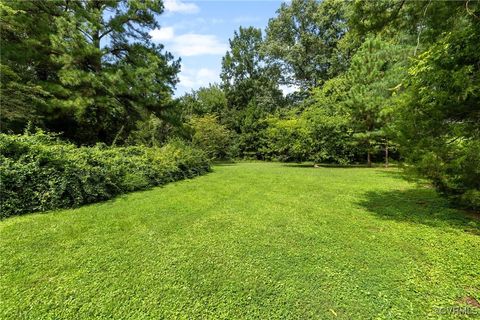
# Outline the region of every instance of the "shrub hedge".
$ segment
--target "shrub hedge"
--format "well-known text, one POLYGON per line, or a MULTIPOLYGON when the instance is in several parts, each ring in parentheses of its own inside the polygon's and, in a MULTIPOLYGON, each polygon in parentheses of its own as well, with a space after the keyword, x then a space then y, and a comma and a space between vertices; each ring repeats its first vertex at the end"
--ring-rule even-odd
POLYGON ((34 134, 14 135, 0 134, 0 218, 30 212, 72 207, 108 199, 123 193, 147 188, 186 178, 190 178, 207 172, 211 168, 208 159, 203 152, 188 145, 181 141, 172 141, 161 147, 150 148, 137 146, 133 147, 108 147, 104 145, 97 145, 93 147, 78 147, 43 132, 38 132, 34 134))

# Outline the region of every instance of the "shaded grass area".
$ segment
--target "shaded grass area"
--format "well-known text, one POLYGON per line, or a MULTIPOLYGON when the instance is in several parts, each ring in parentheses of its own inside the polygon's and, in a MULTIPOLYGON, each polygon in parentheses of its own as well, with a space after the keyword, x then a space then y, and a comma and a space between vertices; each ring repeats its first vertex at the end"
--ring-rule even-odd
POLYGON ((366 198, 358 202, 369 211, 384 219, 390 219, 401 222, 416 223, 422 224, 433 227, 446 228, 454 228, 480 235, 479 222, 462 212, 456 212, 453 210, 447 210, 449 203, 433 197, 431 190, 418 188, 420 189, 399 190, 391 191, 370 191, 366 193, 366 198))
POLYGON ((75 209, 9 218, 0 222, 0 318, 10 319, 73 318, 133 318, 140 319, 163 318, 256 318, 381 319, 476 318, 480 312, 471 302, 480 300, 480 249, 479 222, 451 208, 430 189, 421 188, 397 178, 395 170, 292 167, 275 163, 243 163, 236 165, 215 166, 212 174, 191 180, 182 181, 148 191, 130 194, 111 201, 75 209), (450 307, 463 307, 469 312, 449 314, 450 307))

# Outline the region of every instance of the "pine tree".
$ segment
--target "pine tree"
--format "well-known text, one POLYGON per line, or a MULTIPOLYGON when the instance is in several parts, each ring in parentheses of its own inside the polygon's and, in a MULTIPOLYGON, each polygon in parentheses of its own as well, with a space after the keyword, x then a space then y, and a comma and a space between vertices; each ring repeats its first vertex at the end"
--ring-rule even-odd
POLYGON ((377 151, 379 146, 383 144, 385 151, 385 160, 388 165, 388 126, 391 121, 394 103, 391 98, 395 87, 399 84, 404 73, 397 62, 397 58, 405 58, 402 54, 405 49, 382 41, 373 37, 367 39, 353 57, 347 76, 350 88, 347 95, 346 104, 355 138, 359 146, 364 149, 367 155, 367 165, 371 166, 373 153, 377 151))
POLYGON ((95 0, 81 1, 34 1, 14 1, 8 4, 12 10, 19 10, 16 14, 10 14, 11 21, 24 26, 24 37, 15 43, 14 38, 1 39, 6 45, 2 51, 2 60, 32 70, 32 82, 38 85, 50 95, 44 108, 38 110, 46 127, 51 130, 63 132, 66 137, 80 143, 90 144, 99 141, 110 143, 120 135, 125 139, 134 128, 138 120, 149 119, 151 114, 163 119, 172 103, 171 97, 179 69, 179 61, 174 61, 172 54, 163 52, 163 46, 153 44, 148 34, 149 30, 159 27, 156 18, 163 10, 162 2, 158 0, 137 1, 117 0, 99 1, 95 0), (15 56, 15 51, 33 52, 34 56, 29 59, 15 56), (31 42, 35 47, 29 50, 31 42))

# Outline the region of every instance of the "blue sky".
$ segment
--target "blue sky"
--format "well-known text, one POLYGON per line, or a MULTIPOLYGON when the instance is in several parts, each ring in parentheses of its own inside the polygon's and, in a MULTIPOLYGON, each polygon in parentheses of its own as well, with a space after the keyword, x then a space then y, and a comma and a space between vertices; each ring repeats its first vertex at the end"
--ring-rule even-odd
POLYGON ((194 89, 219 81, 219 76, 221 68, 221 59, 228 48, 228 40, 240 26, 251 26, 258 27, 264 30, 270 18, 274 17, 276 10, 280 7, 281 1, 269 0, 260 1, 198 0, 194 1, 182 0, 164 0, 165 12, 158 20, 162 28, 154 30, 150 33, 153 41, 164 44, 166 49, 182 59, 182 70, 179 76, 180 82, 174 95, 179 96, 194 89))

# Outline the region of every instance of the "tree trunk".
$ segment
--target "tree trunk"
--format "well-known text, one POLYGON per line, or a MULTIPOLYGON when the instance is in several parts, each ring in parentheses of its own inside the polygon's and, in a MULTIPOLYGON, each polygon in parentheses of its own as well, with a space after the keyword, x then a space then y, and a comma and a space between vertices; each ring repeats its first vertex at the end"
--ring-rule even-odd
MULTIPOLYGON (((101 41, 100 33, 99 29, 95 28, 92 32, 91 36, 93 45, 98 51, 96 55, 92 58, 94 59, 93 64, 94 69, 96 73, 100 73, 102 68, 102 64, 101 45, 100 41, 101 41)), ((101 12, 102 10, 103 5, 102 1, 98 1, 94 0, 91 4, 92 8, 96 9, 101 12)), ((98 21, 100 25, 102 25, 102 21, 103 19, 99 20, 101 21, 98 21)))
POLYGON ((372 166, 371 159, 371 154, 369 149, 367 152, 367 163, 368 167, 371 167, 372 166))
POLYGON ((98 54, 94 57, 93 66, 96 73, 100 73, 101 69, 101 57, 102 59, 100 52, 100 37, 99 32, 98 30, 94 32, 92 36, 93 44, 98 51, 98 54))
POLYGON ((388 140, 386 138, 385 145, 385 168, 388 168, 389 162, 388 156, 389 156, 388 144, 388 140))

